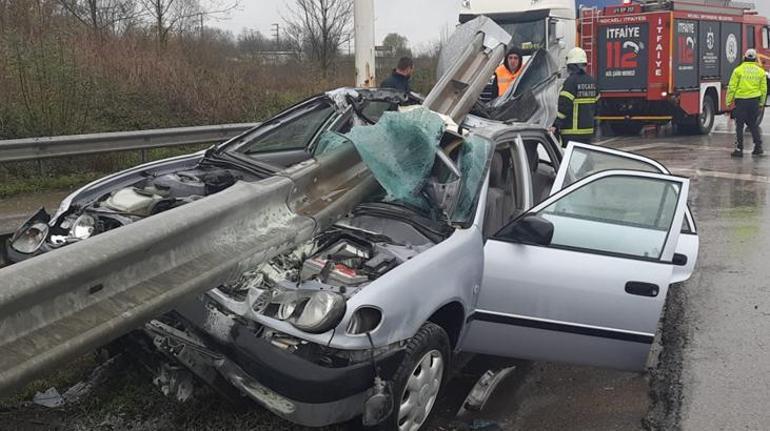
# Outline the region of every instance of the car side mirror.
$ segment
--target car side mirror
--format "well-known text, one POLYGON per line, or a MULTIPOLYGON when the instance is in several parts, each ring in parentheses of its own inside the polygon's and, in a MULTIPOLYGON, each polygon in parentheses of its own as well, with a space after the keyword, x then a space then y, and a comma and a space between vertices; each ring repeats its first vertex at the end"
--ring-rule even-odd
POLYGON ((678 266, 686 266, 688 262, 688 257, 685 255, 677 253, 675 253, 672 260, 673 265, 678 266))
POLYGON ((551 244, 554 232, 554 227, 552 223, 544 218, 534 214, 530 214, 509 225, 500 232, 499 236, 518 243, 546 246, 551 244))

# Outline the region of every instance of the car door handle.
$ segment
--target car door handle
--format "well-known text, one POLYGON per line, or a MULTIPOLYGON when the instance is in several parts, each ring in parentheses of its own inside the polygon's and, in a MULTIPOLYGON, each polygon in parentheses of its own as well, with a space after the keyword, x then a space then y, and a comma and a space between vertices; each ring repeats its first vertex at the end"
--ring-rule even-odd
POLYGON ((630 294, 640 296, 652 297, 656 297, 659 293, 660 289, 658 285, 650 283, 630 281, 625 286, 625 291, 630 294))

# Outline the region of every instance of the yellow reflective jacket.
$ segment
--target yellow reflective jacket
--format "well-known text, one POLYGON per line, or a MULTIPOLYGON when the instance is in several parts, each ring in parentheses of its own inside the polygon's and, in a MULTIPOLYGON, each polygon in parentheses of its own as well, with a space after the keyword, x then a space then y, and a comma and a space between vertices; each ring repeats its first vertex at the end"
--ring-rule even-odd
POLYGON ((749 99, 760 98, 760 103, 764 106, 767 96, 767 77, 764 70, 757 62, 745 61, 735 69, 729 83, 726 102, 729 105, 733 103, 735 99, 749 99))

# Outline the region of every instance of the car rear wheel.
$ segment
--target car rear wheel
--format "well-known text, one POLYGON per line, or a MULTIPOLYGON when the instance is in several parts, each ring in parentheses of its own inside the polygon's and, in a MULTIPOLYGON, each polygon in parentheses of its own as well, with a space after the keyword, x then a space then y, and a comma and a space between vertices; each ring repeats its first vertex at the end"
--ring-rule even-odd
POLYGON ((442 328, 432 323, 426 323, 408 343, 404 359, 393 378, 394 409, 392 413, 380 428, 389 431, 416 431, 422 429, 427 424, 445 381, 448 373, 450 360, 450 345, 448 336, 442 328))

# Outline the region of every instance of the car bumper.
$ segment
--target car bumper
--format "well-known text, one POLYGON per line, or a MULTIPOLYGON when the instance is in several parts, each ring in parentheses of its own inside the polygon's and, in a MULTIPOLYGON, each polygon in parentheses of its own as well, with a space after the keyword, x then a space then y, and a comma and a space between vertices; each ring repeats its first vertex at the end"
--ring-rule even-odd
MULTIPOLYGON (((202 298, 188 301, 177 308, 176 313, 187 329, 198 336, 210 354, 202 352, 200 348, 190 349, 190 353, 197 356, 196 363, 205 362, 241 392, 284 419, 305 426, 323 426, 347 421, 361 415, 368 392, 375 378, 372 363, 367 361, 342 367, 327 367, 276 347, 257 335, 254 327, 235 320, 228 327, 228 343, 221 342, 221 334, 212 334, 210 322, 232 319, 222 311, 204 294, 202 298)), ((394 374, 403 357, 403 349, 395 349, 375 357, 377 367, 380 371, 381 377, 387 380, 394 374)))

